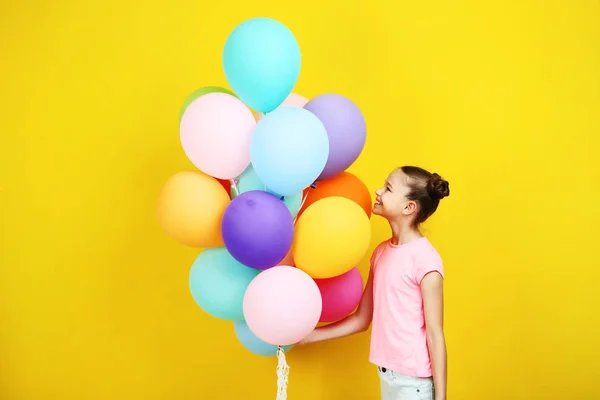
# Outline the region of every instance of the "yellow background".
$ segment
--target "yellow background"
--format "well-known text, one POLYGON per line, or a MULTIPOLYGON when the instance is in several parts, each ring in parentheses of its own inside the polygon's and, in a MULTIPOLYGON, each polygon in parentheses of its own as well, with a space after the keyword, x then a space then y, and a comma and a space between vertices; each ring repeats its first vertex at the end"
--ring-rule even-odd
MULTIPOLYGON (((242 1, 63 1, 4 1, 0 7, 0 238, 0 399, 266 399, 275 397, 275 360, 255 356, 238 345, 231 324, 208 317, 194 304, 188 289, 188 269, 198 252, 168 240, 157 225, 154 200, 167 177, 190 166, 178 142, 178 109, 189 92, 204 85, 226 85, 221 66, 221 51, 228 33, 243 19, 266 15, 281 20, 296 34, 304 59, 296 92, 310 98, 325 91, 347 95, 361 107, 368 122, 368 140, 362 156, 351 168, 374 191, 393 167, 411 162, 439 172, 451 182, 451 194, 425 229, 444 258, 446 269, 446 326, 449 354, 449 398, 454 399, 600 399, 600 336, 598 239, 600 182, 600 4, 596 1, 323 1, 242 1)), ((368 334, 290 351, 290 399, 377 399, 377 373, 367 361, 368 334)), ((372 248, 389 234, 385 223, 375 218, 372 248)))

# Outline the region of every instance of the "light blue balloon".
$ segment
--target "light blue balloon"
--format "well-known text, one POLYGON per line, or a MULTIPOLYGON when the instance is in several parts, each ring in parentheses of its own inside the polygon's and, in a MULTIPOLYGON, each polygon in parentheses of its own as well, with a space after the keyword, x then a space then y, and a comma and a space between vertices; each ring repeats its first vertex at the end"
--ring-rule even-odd
POLYGON ((251 139, 250 149, 252 165, 257 176, 269 189, 283 196, 290 196, 296 194, 311 185, 317 178, 323 170, 327 162, 329 151, 329 139, 324 125, 315 115, 305 109, 294 107, 281 107, 263 117, 256 126, 251 139))
MULTIPOLYGON (((265 342, 258 338, 249 328, 245 321, 234 321, 234 327, 235 333, 240 343, 248 350, 260 356, 276 356, 278 347, 265 342)), ((281 346, 285 353, 290 350, 293 346, 289 345, 290 346, 281 346)))
POLYGON ((211 316, 226 320, 243 320, 243 298, 246 290, 251 281, 259 274, 260 270, 247 267, 240 263, 231 256, 225 247, 205 249, 196 259, 191 268, 189 276, 189 284, 191 293, 198 306, 211 316))
POLYGON ((283 197, 284 204, 286 205, 293 218, 295 218, 300 209, 304 192, 301 191, 291 196, 282 196, 268 189, 262 181, 257 176, 251 163, 241 175, 237 177, 238 181, 235 188, 232 184, 230 191, 232 199, 245 192, 255 190, 260 190, 269 192, 279 197, 283 197), (237 187, 237 194, 235 189, 237 187))
POLYGON ((252 109, 262 112, 269 112, 277 108, 286 98, 290 94, 298 79, 301 65, 301 57, 298 43, 292 32, 284 24, 269 18, 254 18, 241 23, 231 32, 226 41, 222 56, 222 62, 226 78, 230 86, 239 98, 252 109))

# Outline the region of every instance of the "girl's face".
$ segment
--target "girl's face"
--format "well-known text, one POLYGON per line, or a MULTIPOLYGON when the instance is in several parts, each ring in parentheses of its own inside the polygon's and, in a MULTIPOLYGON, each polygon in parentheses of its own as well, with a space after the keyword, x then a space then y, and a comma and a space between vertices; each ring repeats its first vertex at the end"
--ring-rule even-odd
POLYGON ((373 209, 373 213, 381 216, 389 220, 395 220, 410 217, 417 209, 417 203, 407 198, 410 189, 407 184, 409 178, 400 169, 394 171, 390 174, 385 182, 384 186, 376 191, 376 199, 373 209))

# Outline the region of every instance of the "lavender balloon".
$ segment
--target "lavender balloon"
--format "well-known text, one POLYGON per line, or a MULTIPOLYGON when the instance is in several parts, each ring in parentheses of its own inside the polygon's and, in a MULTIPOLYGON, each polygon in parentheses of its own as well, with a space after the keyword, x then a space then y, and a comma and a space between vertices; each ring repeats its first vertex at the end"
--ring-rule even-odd
POLYGON ((263 270, 277 265, 288 253, 292 245, 294 230, 292 215, 283 201, 271 193, 259 190, 253 190, 241 194, 233 199, 227 207, 222 218, 222 236, 226 247, 230 254, 239 262, 249 267, 263 270))
POLYGON ((317 116, 326 128, 329 140, 329 156, 325 167, 318 178, 318 180, 328 179, 346 170, 358 157, 363 150, 366 139, 366 122, 359 108, 350 100, 343 96, 336 94, 326 94, 315 97, 303 107, 317 116))

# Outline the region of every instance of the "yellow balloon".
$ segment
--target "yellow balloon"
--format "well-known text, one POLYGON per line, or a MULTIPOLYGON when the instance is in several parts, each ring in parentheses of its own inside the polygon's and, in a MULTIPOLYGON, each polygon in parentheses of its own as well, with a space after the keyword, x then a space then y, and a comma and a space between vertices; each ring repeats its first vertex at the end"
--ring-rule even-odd
POLYGON ((369 218, 361 207, 355 202, 347 198, 334 196, 336 197, 327 197, 317 201, 308 207, 297 221, 292 251, 296 267, 302 270, 314 278, 319 279, 334 277, 346 272, 358 264, 368 250, 371 237, 371 228, 369 218))
POLYGON ((191 247, 220 247, 224 245, 221 235, 221 219, 230 199, 223 186, 214 178, 199 171, 182 171, 170 177, 164 185, 158 197, 157 212, 159 224, 166 234, 178 242, 191 247))

